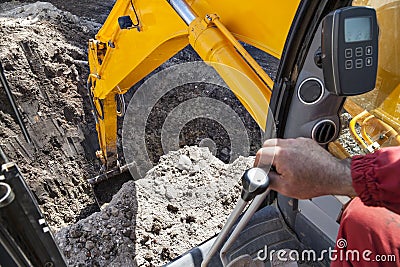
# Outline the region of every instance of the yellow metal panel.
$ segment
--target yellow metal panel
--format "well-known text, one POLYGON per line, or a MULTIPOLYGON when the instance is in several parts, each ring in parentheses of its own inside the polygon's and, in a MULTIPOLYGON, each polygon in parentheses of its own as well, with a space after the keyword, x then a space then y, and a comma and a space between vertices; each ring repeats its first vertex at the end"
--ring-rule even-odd
POLYGON ((367 94, 350 98, 356 103, 369 111, 377 117, 381 119, 398 131, 400 130, 400 33, 400 1, 386 0, 382 1, 372 0, 355 0, 352 5, 369 5, 375 8, 377 12, 377 16, 380 29, 378 73, 376 86, 374 90, 367 94))
POLYGON ((202 19, 207 14, 218 14, 222 22, 231 33, 240 40, 250 44, 278 58, 281 57, 283 49, 291 24, 299 5, 300 0, 286 0, 282 1, 270 0, 249 0, 245 1, 235 0, 193 0, 193 2, 187 1, 202 19))
POLYGON ((116 142, 117 138, 117 113, 115 95, 109 95, 104 101, 104 108, 103 112, 104 118, 103 120, 99 120, 99 123, 96 128, 97 128, 98 135, 100 147, 105 149, 102 152, 101 157, 108 160, 107 164, 111 165, 107 167, 116 167, 112 166, 116 163, 117 157, 117 146, 116 142))
POLYGON ((382 118, 388 117, 389 118, 385 121, 400 131, 400 49, 400 1, 396 1, 382 6, 377 9, 378 20, 380 27, 380 47, 379 60, 378 81, 377 85, 379 92, 376 99, 377 111, 371 111, 382 118))
MULTIPOLYGON (((187 33, 187 27, 182 20, 165 0, 138 0, 132 1, 137 11, 141 28, 140 33, 134 29, 128 30, 120 30, 117 21, 120 16, 129 14, 135 23, 135 16, 129 0, 118 0, 115 5, 106 22, 95 37, 99 41, 106 44, 110 41, 114 42, 115 48, 108 48, 101 68, 96 70, 101 77, 97 83, 94 96, 104 99, 118 84, 123 93, 154 69, 180 50, 188 43, 185 37, 187 33)), ((196 0, 192 6, 196 13, 201 17, 208 13, 218 13, 223 24, 239 39, 255 46, 280 59, 288 31, 300 1, 294 0, 280 2, 255 0, 245 3, 237 1, 212 1, 196 0)))
MULTIPOLYGON (((117 22, 117 21, 120 16, 128 14, 128 11, 130 7, 130 5, 129 1, 123 1, 119 0, 118 2, 117 0, 107 19, 99 31, 96 36, 96 40, 98 40, 104 43, 105 43, 112 39, 114 32, 115 31, 119 28, 117 22)), ((137 1, 135 1, 134 0, 135 6, 137 1)))
POLYGON ((212 24, 208 25, 205 19, 198 18, 190 24, 190 35, 189 37, 190 43, 203 60, 212 66, 224 80, 262 129, 265 130, 268 111, 268 104, 271 96, 271 92, 267 86, 254 71, 238 52, 232 44, 220 30, 212 24))
POLYGON ((138 14, 141 28, 140 32, 135 29, 125 30, 120 30, 117 21, 118 17, 129 14, 133 21, 135 16, 129 2, 125 0, 119 0, 115 6, 109 17, 97 36, 98 40, 106 44, 111 40, 114 44, 115 48, 108 47, 102 66, 98 70, 101 79, 97 81, 94 96, 103 99, 119 85, 123 93, 141 79, 188 44, 187 35, 187 26, 166 1, 156 0, 138 0, 133 2, 138 14), (127 14, 122 11, 127 9, 127 14), (140 64, 140 70, 137 69, 140 64))

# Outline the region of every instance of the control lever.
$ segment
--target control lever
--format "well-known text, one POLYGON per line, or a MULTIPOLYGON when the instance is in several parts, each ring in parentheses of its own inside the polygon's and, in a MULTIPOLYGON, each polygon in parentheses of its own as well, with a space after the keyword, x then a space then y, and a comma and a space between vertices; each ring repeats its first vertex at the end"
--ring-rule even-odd
POLYGON ((228 263, 226 257, 226 251, 230 248, 241 232, 270 191, 268 188, 269 184, 269 179, 267 174, 263 169, 255 167, 248 170, 242 175, 242 189, 240 198, 239 198, 235 207, 226 222, 223 228, 217 237, 215 241, 201 265, 202 267, 206 267, 215 253, 216 253, 228 235, 228 234, 249 202, 254 199, 254 200, 249 207, 224 245, 220 252, 221 261, 225 267, 228 263))

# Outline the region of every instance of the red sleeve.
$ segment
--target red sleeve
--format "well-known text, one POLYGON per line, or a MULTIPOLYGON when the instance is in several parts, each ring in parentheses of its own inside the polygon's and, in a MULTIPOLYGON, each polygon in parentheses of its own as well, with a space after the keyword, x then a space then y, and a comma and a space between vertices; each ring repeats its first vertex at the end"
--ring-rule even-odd
POLYGON ((377 206, 384 207, 400 215, 400 147, 390 147, 381 149, 374 153, 363 156, 356 156, 352 157, 351 170, 353 182, 353 186, 357 194, 366 206, 377 206))

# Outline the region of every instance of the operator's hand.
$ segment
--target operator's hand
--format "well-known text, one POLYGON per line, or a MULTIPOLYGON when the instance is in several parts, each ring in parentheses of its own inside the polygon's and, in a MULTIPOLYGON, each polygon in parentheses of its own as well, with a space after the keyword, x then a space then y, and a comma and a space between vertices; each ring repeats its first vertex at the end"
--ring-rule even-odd
POLYGON ((295 139, 272 139, 265 141, 262 148, 257 152, 255 166, 269 170, 271 162, 275 169, 269 172, 270 184, 270 188, 286 196, 301 199, 305 199, 325 195, 339 195, 356 196, 352 183, 351 173, 349 164, 334 157, 311 139, 303 138, 295 139))

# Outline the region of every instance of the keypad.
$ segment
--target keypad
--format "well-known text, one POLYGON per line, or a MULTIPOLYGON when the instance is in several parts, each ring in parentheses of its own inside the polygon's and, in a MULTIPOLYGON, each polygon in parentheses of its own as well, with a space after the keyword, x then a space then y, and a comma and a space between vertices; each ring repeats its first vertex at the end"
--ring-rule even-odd
POLYGON ((361 69, 365 67, 371 67, 373 64, 373 47, 371 46, 360 46, 353 49, 354 48, 346 48, 345 51, 345 68, 346 70, 357 69, 361 69))

